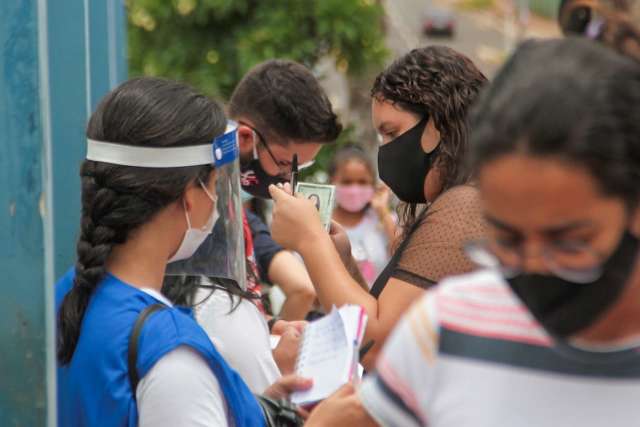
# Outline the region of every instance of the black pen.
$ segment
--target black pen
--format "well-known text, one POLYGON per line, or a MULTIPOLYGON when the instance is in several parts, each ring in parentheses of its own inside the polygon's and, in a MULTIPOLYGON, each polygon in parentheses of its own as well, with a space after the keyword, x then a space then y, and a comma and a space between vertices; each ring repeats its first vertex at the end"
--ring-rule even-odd
POLYGON ((298 158, 297 154, 294 154, 293 157, 292 161, 291 180, 290 182, 291 186, 291 191, 294 196, 295 194, 298 177, 298 158))

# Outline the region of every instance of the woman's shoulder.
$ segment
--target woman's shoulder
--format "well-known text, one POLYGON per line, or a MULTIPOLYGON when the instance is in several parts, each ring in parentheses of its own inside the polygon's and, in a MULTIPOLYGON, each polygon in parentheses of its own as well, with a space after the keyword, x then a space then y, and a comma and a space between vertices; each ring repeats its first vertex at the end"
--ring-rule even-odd
POLYGON ((169 352, 181 346, 185 346, 194 350, 206 359, 217 356, 217 352, 206 333, 193 317, 192 313, 188 309, 167 306, 157 311, 148 317, 141 329, 138 342, 139 347, 138 366, 142 376, 160 359, 169 352))
POLYGON ((436 210, 447 209, 451 210, 456 209, 467 209, 469 208, 480 209, 480 194, 478 189, 474 185, 468 184, 464 184, 449 188, 437 197, 433 202, 429 210, 436 210))
POLYGON ((183 338, 193 338, 199 336, 201 332, 201 328, 195 319, 192 310, 188 308, 175 306, 164 306, 148 317, 143 330, 143 334, 150 334, 156 337, 155 340, 160 340, 160 336, 164 337, 164 341, 179 340, 183 338))
POLYGON ((466 184, 453 187, 447 190, 437 197, 429 207, 421 221, 420 228, 425 228, 438 224, 447 225, 447 230, 453 225, 456 229, 473 230, 483 232, 485 223, 483 218, 480 195, 478 189, 471 185, 466 184))
POLYGON ((194 309, 195 316, 199 323, 204 323, 214 321, 220 323, 224 323, 227 321, 242 321, 248 317, 253 321, 256 318, 260 318, 261 314, 255 303, 247 298, 243 298, 224 289, 218 288, 212 291, 208 290, 204 292, 212 292, 208 295, 205 294, 199 295, 201 301, 194 309))

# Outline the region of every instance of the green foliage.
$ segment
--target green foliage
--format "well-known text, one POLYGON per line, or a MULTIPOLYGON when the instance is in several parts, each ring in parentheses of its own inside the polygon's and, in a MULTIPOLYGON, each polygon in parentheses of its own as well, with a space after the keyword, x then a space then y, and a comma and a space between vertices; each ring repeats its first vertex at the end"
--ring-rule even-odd
POLYGON ((375 0, 128 0, 129 20, 129 61, 131 75, 157 75, 189 82, 207 93, 227 98, 244 73, 255 64, 271 58, 288 58, 312 67, 320 57, 328 54, 334 57, 340 70, 356 76, 371 66, 381 66, 386 54, 381 26, 383 11, 379 1, 375 0))
POLYGON ((459 8, 466 10, 483 10, 492 8, 494 5, 494 0, 464 0, 459 3, 459 8))

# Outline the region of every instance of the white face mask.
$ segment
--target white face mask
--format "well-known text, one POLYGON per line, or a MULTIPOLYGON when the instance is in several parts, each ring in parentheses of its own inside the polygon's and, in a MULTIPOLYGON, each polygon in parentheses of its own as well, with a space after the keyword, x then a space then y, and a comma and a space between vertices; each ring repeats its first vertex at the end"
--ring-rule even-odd
POLYGON ((217 198, 210 194, 205 185, 200 182, 201 186, 207 195, 213 202, 213 209, 208 222, 200 229, 191 227, 190 219, 183 200, 183 205, 188 226, 182 241, 177 251, 168 261, 169 263, 190 258, 197 250, 211 233, 219 217, 217 209, 217 198))

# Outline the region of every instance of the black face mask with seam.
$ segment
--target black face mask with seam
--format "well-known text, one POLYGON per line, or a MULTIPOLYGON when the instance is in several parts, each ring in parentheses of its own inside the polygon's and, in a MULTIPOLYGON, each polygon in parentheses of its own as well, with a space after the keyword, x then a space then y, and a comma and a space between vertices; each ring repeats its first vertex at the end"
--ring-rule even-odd
POLYGON ((259 159, 253 159, 247 162, 240 162, 241 182, 242 189, 253 196, 264 199, 270 199, 271 197, 268 190, 269 186, 278 184, 288 182, 287 178, 280 175, 272 176, 267 173, 262 166, 259 159))
POLYGON ((425 153, 422 147, 421 140, 429 118, 427 115, 412 128, 388 143, 379 147, 378 158, 378 167, 381 180, 390 188, 399 199, 407 203, 425 203, 424 184, 427 173, 433 165, 437 148, 430 153, 425 153))
POLYGON ((636 261, 640 244, 639 240, 629 232, 625 231, 618 245, 612 254, 605 262, 602 267, 602 275, 595 281, 588 283, 574 283, 552 275, 532 274, 522 274, 507 280, 511 288, 538 321, 550 335, 562 339, 568 338, 588 328, 616 302, 624 290, 636 261))

